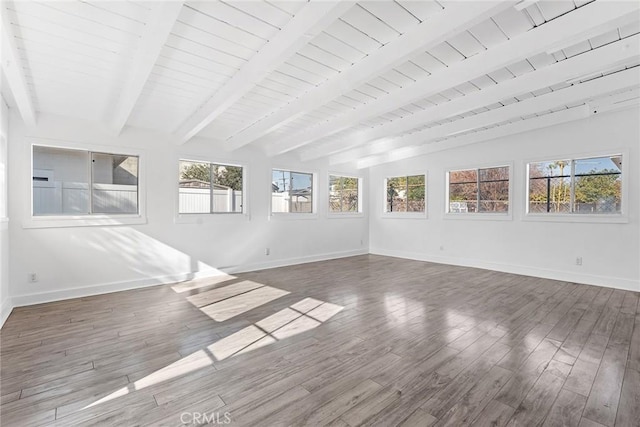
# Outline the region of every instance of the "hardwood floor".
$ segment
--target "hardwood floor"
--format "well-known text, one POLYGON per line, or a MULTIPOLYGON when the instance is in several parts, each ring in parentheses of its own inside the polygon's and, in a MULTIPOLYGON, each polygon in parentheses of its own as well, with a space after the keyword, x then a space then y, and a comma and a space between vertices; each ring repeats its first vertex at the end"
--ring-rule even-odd
POLYGON ((84 298, 15 309, 1 332, 1 426, 76 425, 105 426, 223 424, 254 426, 322 425, 341 426, 516 426, 640 426, 640 318, 639 293, 459 267, 368 255, 84 298))

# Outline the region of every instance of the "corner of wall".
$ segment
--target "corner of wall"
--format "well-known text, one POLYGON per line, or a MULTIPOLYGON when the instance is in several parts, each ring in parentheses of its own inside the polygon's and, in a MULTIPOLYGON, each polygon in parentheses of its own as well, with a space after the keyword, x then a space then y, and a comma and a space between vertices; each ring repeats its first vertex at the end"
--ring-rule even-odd
POLYGON ((636 292, 640 292, 640 282, 629 279, 616 277, 593 275, 595 274, 577 274, 572 272, 515 264, 509 264, 469 258, 447 257, 443 256, 431 255, 426 253, 401 251, 391 249, 373 248, 371 254, 386 256, 464 267, 475 268, 533 277, 597 286, 619 289, 636 292))
POLYGON ((4 324, 13 310, 13 306, 12 301, 10 297, 6 297, 0 304, 0 330, 4 325, 4 324))

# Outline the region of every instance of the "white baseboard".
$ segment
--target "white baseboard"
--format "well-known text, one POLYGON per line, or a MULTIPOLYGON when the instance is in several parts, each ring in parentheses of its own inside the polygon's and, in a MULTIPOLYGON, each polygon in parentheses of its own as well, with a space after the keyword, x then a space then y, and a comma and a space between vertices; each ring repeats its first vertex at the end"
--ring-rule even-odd
POLYGON ((11 313, 13 309, 12 298, 8 297, 1 302, 0 307, 0 327, 1 329, 7 319, 11 313))
POLYGON ((219 275, 223 273, 232 274, 286 266, 366 254, 369 253, 367 249, 339 252, 278 260, 268 262, 206 270, 193 273, 183 273, 165 276, 93 285, 79 288, 75 288, 13 296, 11 300, 13 307, 18 307, 70 299, 110 293, 178 282, 188 280, 219 275))
POLYGON ((220 269, 226 273, 233 274, 268 269, 300 264, 336 259, 360 255, 366 255, 370 251, 366 248, 356 250, 336 252, 300 257, 277 260, 267 262, 250 264, 225 268, 220 269))
POLYGON ((184 273, 173 275, 162 276, 133 280, 92 285, 84 287, 64 289, 48 292, 44 292, 12 296, 13 307, 18 307, 84 297, 142 288, 189 280, 196 278, 207 277, 222 274, 219 270, 212 269, 195 273, 184 273))
POLYGON ((377 248, 372 248, 369 253, 374 254, 444 264, 477 268, 555 280, 627 290, 631 291, 640 292, 640 282, 630 279, 614 277, 584 274, 577 273, 573 272, 518 265, 490 262, 473 259, 452 257, 438 256, 422 253, 392 250, 377 248))

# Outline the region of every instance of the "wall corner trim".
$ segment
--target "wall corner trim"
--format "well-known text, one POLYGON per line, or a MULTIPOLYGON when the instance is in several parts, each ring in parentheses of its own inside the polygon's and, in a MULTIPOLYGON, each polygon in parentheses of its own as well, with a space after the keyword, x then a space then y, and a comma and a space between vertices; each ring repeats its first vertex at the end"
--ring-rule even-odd
POLYGON ((6 297, 0 304, 0 329, 1 329, 11 313, 13 309, 12 299, 10 297, 6 297))

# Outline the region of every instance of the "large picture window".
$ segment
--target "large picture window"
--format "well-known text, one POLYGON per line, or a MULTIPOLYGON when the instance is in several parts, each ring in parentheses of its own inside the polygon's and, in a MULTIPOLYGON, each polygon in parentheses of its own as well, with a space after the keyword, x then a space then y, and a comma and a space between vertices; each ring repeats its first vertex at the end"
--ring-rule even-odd
POLYGON ((32 194, 32 212, 34 216, 67 216, 99 214, 137 214, 139 210, 139 187, 138 178, 139 158, 131 155, 93 152, 89 151, 33 145, 32 194))
POLYGON ((179 161, 179 204, 178 208, 179 214, 243 213, 243 168, 239 166, 183 160, 179 161))
POLYGON ((528 164, 528 213, 533 214, 620 214, 622 198, 622 156, 617 154, 612 156, 575 159, 565 159, 532 163, 528 164))
POLYGON ((509 166, 460 170, 448 171, 448 213, 508 213, 509 209, 509 166))
POLYGON ((295 172, 286 170, 272 169, 272 192, 271 213, 313 213, 313 174, 309 173, 295 172))
POLYGON ((386 179, 386 213, 399 212, 425 212, 426 203, 425 193, 426 189, 425 182, 425 175, 412 175, 414 176, 391 177, 386 179))
POLYGON ((359 212, 359 179, 355 177, 351 177, 331 175, 329 177, 329 211, 332 213, 355 213, 359 212))

